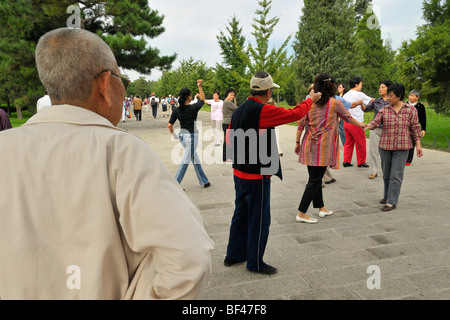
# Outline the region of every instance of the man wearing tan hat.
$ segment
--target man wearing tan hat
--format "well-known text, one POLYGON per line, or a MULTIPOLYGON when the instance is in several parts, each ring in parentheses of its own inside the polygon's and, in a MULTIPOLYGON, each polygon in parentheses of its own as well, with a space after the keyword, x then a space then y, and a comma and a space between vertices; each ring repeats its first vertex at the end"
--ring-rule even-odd
POLYGON ((276 273, 277 269, 265 263, 263 257, 269 233, 270 219, 270 177, 275 175, 282 179, 282 175, 276 140, 275 127, 284 124, 300 120, 321 97, 321 93, 315 93, 313 89, 307 99, 293 109, 287 109, 267 104, 271 97, 275 88, 280 88, 266 71, 259 71, 252 77, 250 84, 250 91, 251 95, 245 103, 237 109, 233 115, 227 136, 227 143, 232 145, 233 155, 229 155, 233 161, 234 178, 236 194, 235 203, 235 211, 231 223, 228 248, 224 264, 228 266, 247 261, 246 267, 249 271, 268 275, 276 273))

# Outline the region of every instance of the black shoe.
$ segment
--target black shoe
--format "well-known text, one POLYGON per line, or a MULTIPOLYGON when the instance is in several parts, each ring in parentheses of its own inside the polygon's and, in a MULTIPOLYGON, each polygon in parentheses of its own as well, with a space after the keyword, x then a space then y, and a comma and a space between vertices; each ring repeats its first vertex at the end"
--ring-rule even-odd
POLYGON ((330 184, 336 182, 336 179, 333 178, 332 180, 325 182, 325 184, 330 184))
POLYGON ((396 209, 396 205, 394 205, 390 206, 386 204, 386 205, 381 208, 381 211, 387 212, 392 210, 396 209))
POLYGON ((369 168, 369 165, 365 163, 364 163, 360 165, 358 165, 358 168, 369 168))
POLYGON ((353 165, 351 163, 343 162, 343 166, 346 167, 352 167, 353 165))
POLYGON ((229 267, 239 263, 240 263, 242 262, 232 259, 225 258, 224 263, 224 265, 229 267))
POLYGON ((206 188, 210 187, 211 183, 210 185, 210 182, 207 183, 202 187, 206 188))
POLYGON ((268 275, 276 274, 277 273, 277 269, 276 268, 269 265, 267 265, 264 269, 260 270, 248 270, 251 272, 263 274, 268 275))
POLYGON ((385 199, 382 199, 378 202, 381 204, 386 204, 387 203, 385 199))

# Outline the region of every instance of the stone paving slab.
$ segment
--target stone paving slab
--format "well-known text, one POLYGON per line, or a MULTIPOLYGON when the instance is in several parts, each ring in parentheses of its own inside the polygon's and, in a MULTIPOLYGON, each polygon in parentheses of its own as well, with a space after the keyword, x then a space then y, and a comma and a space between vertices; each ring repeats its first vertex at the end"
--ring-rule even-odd
MULTIPOLYGON (((296 127, 287 125, 279 127, 279 146, 283 152, 282 163, 284 181, 272 177, 271 204, 272 219, 269 239, 264 261, 278 268, 278 274, 267 276, 247 272, 244 263, 227 268, 223 265, 228 239, 229 228, 234 209, 234 186, 231 166, 220 161, 207 163, 214 156, 221 160, 221 148, 213 145, 207 131, 210 127, 209 113, 201 111, 198 118, 203 122, 201 154, 210 156, 203 158, 203 168, 211 183, 211 187, 205 190, 199 186, 194 170, 190 166, 182 183, 183 187, 202 214, 206 229, 215 242, 215 248, 212 254, 213 272, 211 279, 199 298, 204 300, 317 299, 322 300, 443 299, 450 300, 450 153, 425 149, 423 158, 414 158, 412 166, 405 168, 405 176, 397 209, 389 213, 381 212, 379 201, 383 194, 382 172, 380 167, 377 179, 368 180, 368 169, 354 167, 331 171, 337 183, 327 185, 324 189, 324 199, 327 207, 336 213, 332 216, 321 219, 311 205, 308 214, 319 219, 319 223, 314 225, 295 223, 295 216, 308 177, 306 167, 298 163, 297 156, 293 153, 296 127), (380 268, 380 289, 369 290, 367 283, 372 273, 367 273, 368 268, 374 265, 380 268)), ((174 176, 179 166, 172 161, 172 151, 180 146, 178 142, 172 140, 167 128, 168 119, 161 116, 154 120, 149 112, 144 112, 141 123, 131 119, 117 125, 141 138, 158 154, 174 176)))

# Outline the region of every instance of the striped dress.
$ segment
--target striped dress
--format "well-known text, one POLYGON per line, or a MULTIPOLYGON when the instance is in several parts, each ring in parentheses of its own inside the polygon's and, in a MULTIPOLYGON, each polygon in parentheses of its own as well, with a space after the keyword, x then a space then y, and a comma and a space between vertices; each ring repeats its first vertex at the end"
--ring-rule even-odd
POLYGON ((350 122, 352 118, 349 112, 340 101, 331 98, 325 106, 320 106, 314 104, 307 115, 298 122, 298 130, 303 130, 306 125, 307 128, 302 140, 299 159, 299 163, 311 166, 329 166, 335 169, 339 169, 339 136, 338 131, 339 117, 345 121, 350 122))

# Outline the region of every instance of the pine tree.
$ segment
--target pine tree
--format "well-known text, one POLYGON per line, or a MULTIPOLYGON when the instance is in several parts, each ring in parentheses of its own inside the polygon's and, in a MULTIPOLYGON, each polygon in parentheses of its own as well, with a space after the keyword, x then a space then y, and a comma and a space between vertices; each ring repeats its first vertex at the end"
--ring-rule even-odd
POLYGON ((215 77, 214 82, 217 90, 224 92, 229 88, 234 88, 237 92, 237 104, 243 103, 248 95, 248 88, 242 86, 241 76, 246 74, 246 70, 247 68, 242 55, 240 53, 245 47, 246 38, 242 33, 242 28, 236 15, 233 15, 226 28, 227 33, 222 32, 221 30, 217 38, 223 60, 222 64, 217 63, 215 69, 215 77))
POLYGON ((389 53, 388 49, 384 44, 379 27, 378 23, 374 24, 373 21, 378 21, 373 10, 367 10, 362 19, 358 24, 355 36, 354 37, 354 45, 355 59, 357 67, 356 75, 360 76, 363 80, 365 93, 372 97, 378 97, 378 88, 381 81, 388 80, 390 76, 389 53))
POLYGON ((450 112, 450 82, 449 78, 450 68, 450 0, 425 0, 423 5, 424 13, 425 25, 418 27, 417 32, 417 39, 403 42, 396 59, 400 81, 404 83, 408 90, 417 89, 422 91, 422 98, 427 100, 437 112, 447 113, 450 112))
POLYGON ((372 0, 356 0, 355 2, 355 6, 356 18, 359 23, 361 19, 362 19, 367 11, 368 8, 372 6, 372 0))
POLYGON ((220 34, 216 37, 221 50, 221 55, 223 59, 223 64, 225 67, 235 71, 241 74, 245 72, 245 65, 242 58, 239 54, 240 49, 244 48, 246 39, 242 34, 242 28, 238 19, 235 14, 228 22, 229 24, 226 28, 228 35, 224 34, 224 32, 220 30, 220 34))
MULTIPOLYGON (((109 44, 116 57, 119 66, 124 69, 135 70, 144 74, 150 74, 152 69, 169 69, 176 56, 161 56, 159 50, 148 46, 145 37, 153 38, 165 31, 162 26, 163 18, 157 11, 150 8, 147 0, 103 0, 85 0, 79 8, 81 27, 98 34, 109 44)), ((25 94, 24 89, 32 87, 44 93, 38 78, 34 60, 34 52, 36 44, 42 35, 49 31, 57 28, 66 27, 71 14, 66 11, 73 4, 73 0, 16 0, 18 1, 0 1, 0 66, 0 73, 13 73, 16 77, 13 83, 0 84, 0 91, 8 90, 10 97, 6 98, 3 92, 1 99, 11 101, 25 94)))
POLYGON ((308 88, 315 78, 320 73, 329 73, 333 75, 338 82, 348 82, 349 79, 354 76, 355 68, 355 59, 352 51, 353 45, 352 38, 356 25, 355 12, 351 0, 336 1, 338 0, 304 0, 304 6, 294 44, 295 56, 297 63, 297 91, 298 99, 303 99, 308 92, 308 88))
POLYGON ((258 2, 259 7, 255 12, 256 16, 252 25, 253 29, 252 35, 254 36, 255 44, 249 43, 247 47, 236 46, 239 58, 245 64, 245 73, 240 73, 232 70, 232 75, 240 84, 239 88, 245 88, 248 93, 251 76, 259 71, 265 71, 269 73, 277 84, 281 85, 281 89, 278 93, 283 93, 284 89, 289 82, 293 81, 293 75, 290 71, 291 58, 287 56, 287 49, 291 36, 288 36, 279 49, 273 48, 269 50, 270 39, 279 20, 278 17, 269 18, 272 0, 263 0, 258 2))

